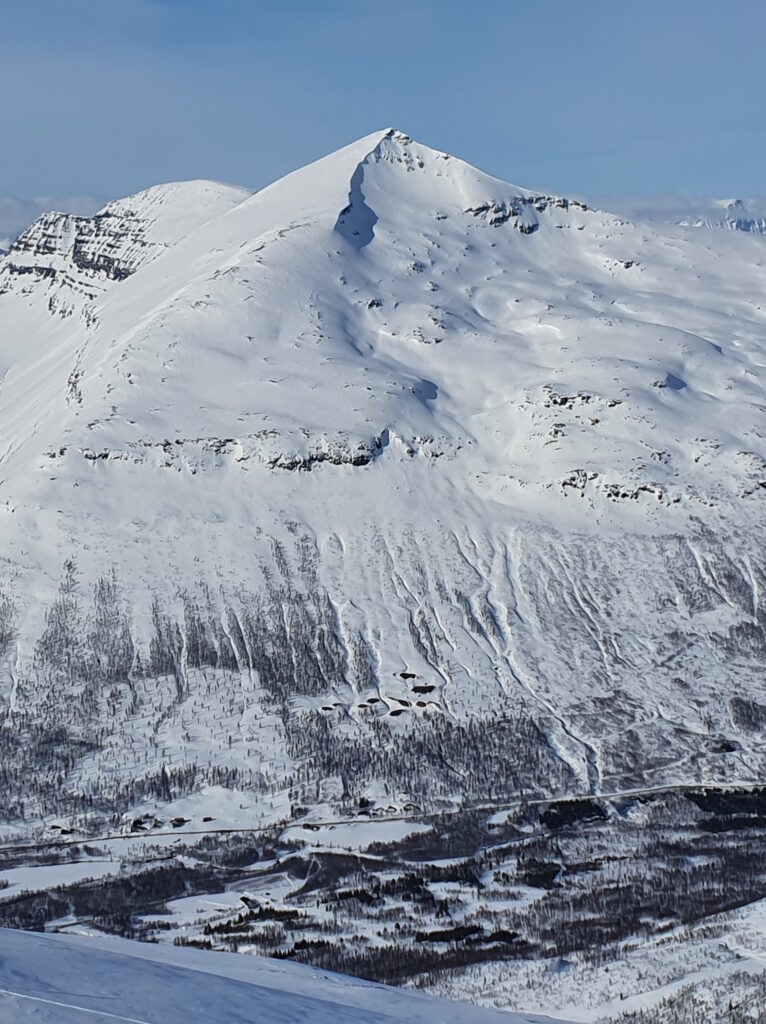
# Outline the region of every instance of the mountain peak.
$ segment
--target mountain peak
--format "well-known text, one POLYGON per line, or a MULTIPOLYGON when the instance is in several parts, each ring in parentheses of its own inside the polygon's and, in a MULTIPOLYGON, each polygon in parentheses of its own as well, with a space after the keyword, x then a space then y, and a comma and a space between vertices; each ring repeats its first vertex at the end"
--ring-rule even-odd
POLYGON ((123 198, 110 201, 100 210, 98 215, 123 213, 127 210, 135 210, 146 216, 152 210, 158 211, 163 207, 175 207, 178 211, 185 206, 194 206, 197 210, 197 219, 201 221, 206 212, 215 217, 225 210, 248 198, 253 194, 252 190, 208 179, 188 179, 157 184, 123 198))

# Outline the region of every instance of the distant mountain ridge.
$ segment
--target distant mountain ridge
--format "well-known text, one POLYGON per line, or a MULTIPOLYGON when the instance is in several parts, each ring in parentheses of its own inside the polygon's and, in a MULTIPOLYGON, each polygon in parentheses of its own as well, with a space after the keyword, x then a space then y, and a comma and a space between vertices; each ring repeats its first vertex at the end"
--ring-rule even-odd
POLYGON ((690 198, 675 196, 659 196, 622 199, 603 199, 604 207, 633 220, 645 221, 659 225, 677 225, 681 227, 722 228, 760 235, 766 234, 766 198, 734 199, 690 198))

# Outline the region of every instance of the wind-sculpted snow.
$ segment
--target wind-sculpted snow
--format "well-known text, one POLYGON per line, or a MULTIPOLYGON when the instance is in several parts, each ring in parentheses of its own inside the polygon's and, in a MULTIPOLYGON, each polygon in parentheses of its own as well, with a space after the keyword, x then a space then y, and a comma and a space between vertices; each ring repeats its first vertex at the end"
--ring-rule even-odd
POLYGON ((394 131, 373 135, 252 195, 208 183, 164 186, 109 206, 94 218, 42 217, 0 262, 0 763, 0 811, 8 835, 59 827, 97 831, 132 827, 169 804, 186 828, 201 828, 225 792, 228 819, 250 828, 313 814, 421 817, 464 809, 704 784, 750 785, 764 775, 766 709, 763 526, 766 492, 763 240, 743 231, 662 230, 504 183, 394 131))

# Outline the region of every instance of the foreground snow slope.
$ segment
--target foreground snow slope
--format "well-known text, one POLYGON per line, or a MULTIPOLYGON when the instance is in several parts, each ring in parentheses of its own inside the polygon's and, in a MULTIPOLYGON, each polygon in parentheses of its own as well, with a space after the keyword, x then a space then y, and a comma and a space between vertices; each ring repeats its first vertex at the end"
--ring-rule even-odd
POLYGON ((503 1013, 392 989, 288 963, 141 944, 128 941, 39 934, 0 930, 0 1021, 15 1024, 30 1022, 57 1024, 121 1021, 133 1024, 188 1024, 192 1021, 221 1024, 391 1024, 531 1024, 544 1018, 532 1015, 503 1013))
POLYGON ((374 134, 256 193, 201 182, 164 186, 110 205, 95 219, 43 216, 0 262, 0 700, 4 709, 1 756, 9 768, 3 815, 121 813, 151 794, 165 799, 219 785, 252 792, 259 814, 280 816, 286 807, 372 798, 433 809, 435 799, 514 799, 521 793, 588 793, 702 780, 749 781, 766 766, 764 563, 766 253, 757 234, 650 227, 504 183, 392 130, 374 134), (462 729, 482 738, 484 766, 467 749, 462 729), (433 755, 454 742, 463 767, 433 755))

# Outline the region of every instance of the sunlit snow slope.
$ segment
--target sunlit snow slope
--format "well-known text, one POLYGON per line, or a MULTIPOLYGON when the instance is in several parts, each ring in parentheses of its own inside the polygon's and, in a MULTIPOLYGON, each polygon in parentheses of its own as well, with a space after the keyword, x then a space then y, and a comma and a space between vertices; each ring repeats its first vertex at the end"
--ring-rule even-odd
POLYGON ((764 585, 766 249, 758 235, 650 227, 510 185, 394 131, 378 132, 254 194, 209 183, 168 184, 111 205, 93 219, 47 214, 0 260, 0 637, 4 756, 10 766, 3 815, 38 812, 125 811, 147 795, 177 796, 215 786, 249 790, 281 814, 291 802, 375 800, 506 799, 525 792, 599 792, 644 783, 756 777, 764 765, 764 585), (468 723, 478 723, 492 770, 479 777, 475 763, 415 772, 407 737, 425 736, 422 758, 468 723), (386 776, 365 758, 392 743, 386 776))

